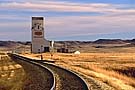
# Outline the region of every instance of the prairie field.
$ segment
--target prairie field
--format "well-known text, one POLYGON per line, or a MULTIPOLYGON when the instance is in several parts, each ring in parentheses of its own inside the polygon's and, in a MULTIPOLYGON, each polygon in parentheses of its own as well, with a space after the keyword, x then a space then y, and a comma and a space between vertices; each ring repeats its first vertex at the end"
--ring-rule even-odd
POLYGON ((23 82, 25 74, 24 71, 20 65, 16 63, 12 60, 11 59, 6 53, 2 52, 0 52, 0 90, 22 90, 23 82))
MULTIPOLYGON (((113 87, 117 90, 131 90, 135 89, 135 53, 133 49, 134 48, 120 48, 115 49, 113 48, 111 52, 111 49, 105 50, 105 52, 102 52, 102 49, 98 50, 94 50, 89 53, 81 53, 80 55, 76 55, 73 53, 54 53, 52 58, 50 54, 51 53, 42 53, 44 60, 48 60, 52 59, 56 61, 54 62, 58 65, 63 67, 77 72, 86 76, 88 76, 92 77, 97 80, 102 81, 102 82, 107 84, 113 87), (125 49, 125 53, 124 51, 125 49)), ((41 54, 27 54, 26 56, 38 58, 40 58, 41 54)))

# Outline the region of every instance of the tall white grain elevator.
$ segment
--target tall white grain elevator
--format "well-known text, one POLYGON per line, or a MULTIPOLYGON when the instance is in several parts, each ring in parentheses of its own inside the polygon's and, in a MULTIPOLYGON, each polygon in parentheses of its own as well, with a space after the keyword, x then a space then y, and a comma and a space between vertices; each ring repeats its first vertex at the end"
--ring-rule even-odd
POLYGON ((31 27, 32 33, 32 42, 31 49, 32 53, 36 53, 49 52, 50 50, 49 51, 50 47, 50 42, 45 39, 44 36, 44 17, 32 17, 32 29, 31 27))

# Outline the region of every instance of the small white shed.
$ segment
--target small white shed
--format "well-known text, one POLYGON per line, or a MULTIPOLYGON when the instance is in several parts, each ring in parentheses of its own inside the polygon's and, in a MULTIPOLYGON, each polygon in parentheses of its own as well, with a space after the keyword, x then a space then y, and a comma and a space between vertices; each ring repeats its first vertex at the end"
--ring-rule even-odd
POLYGON ((80 55, 80 52, 79 51, 75 51, 74 54, 76 55, 80 55))

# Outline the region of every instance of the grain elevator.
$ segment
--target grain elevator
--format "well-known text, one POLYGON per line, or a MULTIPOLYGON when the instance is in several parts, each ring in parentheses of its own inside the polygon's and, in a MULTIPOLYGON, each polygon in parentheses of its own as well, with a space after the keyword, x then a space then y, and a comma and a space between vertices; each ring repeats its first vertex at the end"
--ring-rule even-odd
POLYGON ((32 17, 32 24, 31 28, 32 26, 31 30, 32 34, 32 39, 31 52, 34 53, 38 53, 49 52, 50 50, 50 42, 49 41, 45 39, 44 34, 45 33, 44 28, 44 17, 32 17))

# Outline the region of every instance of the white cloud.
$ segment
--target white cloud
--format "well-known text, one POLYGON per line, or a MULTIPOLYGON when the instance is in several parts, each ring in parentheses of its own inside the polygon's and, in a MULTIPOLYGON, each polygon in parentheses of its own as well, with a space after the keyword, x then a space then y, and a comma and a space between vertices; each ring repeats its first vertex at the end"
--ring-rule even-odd
MULTIPOLYGON (((41 3, 29 2, 16 2, 6 3, 2 3, 0 4, 0 8, 7 9, 23 10, 36 11, 43 11, 41 12, 48 11, 64 12, 91 12, 106 13, 131 13, 135 12, 135 11, 134 7, 133 9, 117 9, 122 6, 120 5, 111 4, 97 3, 87 3, 89 4, 83 3, 77 3, 65 2, 49 1, 42 1, 42 3, 40 2, 41 3)), ((122 5, 123 7, 125 6, 123 5, 122 5)))
POLYGON ((77 16, 61 17, 56 17, 52 18, 52 17, 47 19, 46 24, 46 31, 48 35, 48 37, 59 37, 59 35, 64 36, 62 37, 68 36, 81 35, 79 34, 86 35, 84 34, 89 35, 87 34, 91 35, 102 34, 107 33, 105 34, 109 33, 113 33, 126 32, 134 32, 135 30, 134 31, 135 26, 134 21, 135 23, 135 16, 133 15, 128 15, 124 16, 122 15, 110 16, 106 15, 108 16, 77 16))
MULTIPOLYGON (((19 10, 32 11, 38 12, 40 11, 44 12, 46 11, 65 12, 91 12, 104 13, 103 15, 95 16, 82 16, 78 14, 79 15, 73 16, 72 15, 57 17, 55 16, 51 17, 47 17, 45 23, 45 31, 48 38, 55 38, 60 36, 62 37, 86 35, 90 35, 103 34, 119 32, 130 32, 134 31, 135 26, 134 21, 135 23, 135 9, 133 8, 127 9, 129 8, 123 9, 126 5, 105 4, 103 3, 76 3, 66 2, 46 1, 41 1, 37 3, 36 1, 28 0, 30 2, 18 2, 4 3, 0 3, 0 10, 4 9, 5 10, 16 10, 21 11, 19 10)), ((9 19, 16 20, 18 21, 10 22, 0 22, 0 27, 6 29, 16 29, 14 28, 20 29, 17 31, 25 30, 28 34, 30 31, 30 17, 23 17, 16 14, 14 15, 9 15, 1 14, 0 17, 0 19, 9 19), (26 21, 21 21, 24 20, 26 21)), ((19 34, 20 36, 22 35, 20 34, 19 34)))
MULTIPOLYGON (((102 34, 106 33, 123 32, 130 32, 134 31, 135 26, 134 21, 135 23, 135 15, 124 15, 120 14, 118 15, 111 15, 93 16, 72 16, 54 17, 49 17, 45 18, 45 30, 47 37, 59 37, 59 35, 64 36, 84 35, 86 34, 86 35, 90 34, 91 35, 102 34)), ((13 31, 14 32, 16 31, 12 29, 16 29, 19 31, 17 32, 24 30, 22 31, 27 31, 25 32, 30 33, 30 28, 31 22, 30 24, 30 19, 26 21, 21 22, 23 21, 17 22, 19 21, 11 22, 0 22, 0 27, 5 29, 8 30, 8 29, 13 31)), ((15 20, 15 17, 14 18, 15 20)))

